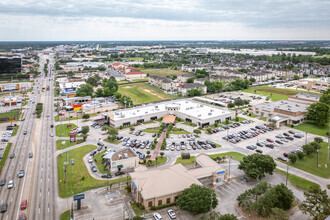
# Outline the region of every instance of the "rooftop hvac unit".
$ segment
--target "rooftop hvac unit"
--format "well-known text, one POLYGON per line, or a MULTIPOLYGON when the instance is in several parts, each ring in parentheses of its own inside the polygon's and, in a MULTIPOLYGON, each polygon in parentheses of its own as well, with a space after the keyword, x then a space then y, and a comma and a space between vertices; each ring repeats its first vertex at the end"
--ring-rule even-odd
POLYGON ((291 110, 291 108, 288 108, 288 110, 291 110))
POLYGON ((212 115, 211 111, 209 114, 208 112, 208 115, 212 115))
POLYGON ((199 114, 198 117, 201 117, 201 114, 199 114))
POLYGON ((158 106, 155 106, 155 108, 158 108, 158 106))
POLYGON ((128 158, 128 154, 126 153, 124 153, 124 158, 128 158))
POLYGON ((136 115, 135 111, 134 113, 133 111, 133 115, 136 115))
POLYGON ((200 107, 203 107, 205 105, 200 105, 200 107))
POLYGON ((297 107, 300 107, 298 106, 300 105, 296 104, 297 107))
POLYGON ((137 110, 138 113, 140 110, 137 110))
POLYGON ((148 111, 146 111, 145 114, 148 114, 148 111))
POLYGON ((115 115, 119 115, 119 113, 117 112, 115 112, 115 115))
POLYGON ((122 155, 120 153, 118 156, 118 159, 122 159, 122 155))

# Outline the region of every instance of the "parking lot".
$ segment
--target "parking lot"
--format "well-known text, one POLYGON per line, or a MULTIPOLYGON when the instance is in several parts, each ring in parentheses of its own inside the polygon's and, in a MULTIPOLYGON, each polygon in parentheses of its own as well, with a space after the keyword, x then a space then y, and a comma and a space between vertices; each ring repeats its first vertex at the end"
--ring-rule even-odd
POLYGON ((250 102, 250 104, 254 105, 258 104, 263 103, 266 101, 266 96, 261 95, 257 95, 249 93, 243 92, 236 91, 232 92, 225 92, 220 94, 214 95, 209 95, 205 97, 212 99, 214 99, 213 100, 222 102, 226 104, 230 102, 234 102, 236 98, 239 98, 243 100, 249 100, 250 102))

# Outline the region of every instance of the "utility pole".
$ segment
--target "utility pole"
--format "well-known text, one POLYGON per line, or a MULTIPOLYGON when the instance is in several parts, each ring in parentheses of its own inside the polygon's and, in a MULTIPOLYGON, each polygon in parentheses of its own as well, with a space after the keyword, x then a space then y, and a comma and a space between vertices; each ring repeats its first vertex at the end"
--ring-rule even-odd
POLYGON ((329 142, 330 136, 328 136, 328 148, 327 161, 327 169, 329 166, 329 142))

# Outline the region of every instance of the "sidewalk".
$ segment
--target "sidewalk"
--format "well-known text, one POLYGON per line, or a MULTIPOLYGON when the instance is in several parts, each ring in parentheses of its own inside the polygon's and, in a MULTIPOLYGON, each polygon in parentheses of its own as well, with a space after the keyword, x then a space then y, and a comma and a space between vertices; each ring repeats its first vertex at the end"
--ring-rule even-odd
POLYGON ((167 124, 163 131, 158 142, 154 151, 153 154, 149 160, 155 160, 157 157, 161 148, 163 141, 166 137, 166 132, 168 127, 167 124))

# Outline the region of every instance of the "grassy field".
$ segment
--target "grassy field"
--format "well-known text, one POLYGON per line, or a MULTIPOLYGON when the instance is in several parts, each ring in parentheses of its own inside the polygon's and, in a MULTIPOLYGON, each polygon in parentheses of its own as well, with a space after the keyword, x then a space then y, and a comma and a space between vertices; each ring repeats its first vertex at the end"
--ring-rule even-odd
POLYGON ((13 130, 12 136, 15 136, 16 135, 19 128, 19 125, 16 125, 13 130))
POLYGON ((118 81, 118 84, 129 83, 129 81, 125 80, 121 81, 118 81))
POLYGON ((146 79, 133 79, 133 82, 148 82, 150 80, 146 79))
POLYGON ((7 145, 7 147, 6 147, 4 152, 2 156, 2 158, 0 162, 0 175, 1 175, 3 167, 4 167, 5 163, 11 148, 12 144, 12 143, 9 142, 7 145))
MULTIPOLYGON (((245 155, 242 154, 237 152, 228 152, 224 153, 208 155, 212 158, 228 156, 232 156, 232 159, 239 161, 241 161, 245 155)), ((194 163, 195 157, 193 156, 191 156, 190 159, 183 159, 180 157, 178 157, 175 163, 175 164, 180 163, 184 166, 190 165, 194 163)))
POLYGON ((132 99, 134 104, 139 104, 158 101, 176 98, 177 96, 164 93, 163 91, 146 83, 135 83, 137 84, 133 84, 119 85, 119 91, 120 93, 129 97, 132 99))
POLYGON ((60 220, 70 220, 70 210, 66 210, 68 211, 63 212, 60 217, 60 220))
POLYGON ((62 137, 69 137, 68 136, 68 135, 72 130, 73 128, 78 127, 75 124, 71 123, 67 123, 67 124, 57 125, 56 128, 56 136, 62 137), (67 128, 67 125, 71 125, 71 128, 67 128), (62 136, 61 135, 61 129, 62 131, 62 136))
POLYGON ((75 145, 78 144, 83 143, 83 139, 76 139, 76 142, 71 143, 70 140, 57 140, 56 142, 56 146, 57 150, 61 150, 75 145), (63 141, 67 142, 66 143, 63 147, 62 142, 63 141))
POLYGON ((12 110, 12 111, 1 113, 0 114, 0 118, 11 117, 13 117, 17 115, 19 111, 20 110, 12 110))
MULTIPOLYGON (((157 159, 157 165, 159 165, 163 164, 167 161, 167 157, 163 156, 164 157, 158 156, 157 159)), ((151 165, 152 166, 156 166, 156 160, 150 160, 151 162, 150 166, 151 165)))
POLYGON ((294 127, 295 129, 310 133, 317 135, 324 136, 326 136, 326 132, 329 131, 329 123, 328 126, 324 126, 324 127, 317 125, 314 124, 309 122, 305 122, 305 123, 300 124, 294 127))
MULTIPOLYGON (((303 190, 308 191, 310 187, 315 186, 319 186, 319 185, 315 183, 300 177, 289 173, 288 177, 288 181, 295 187, 303 190)), ((285 176, 287 175, 287 172, 276 168, 275 171, 276 172, 285 176)))
POLYGON ((298 159, 293 165, 290 161, 290 166, 300 169, 315 175, 325 178, 329 178, 330 176, 330 170, 329 168, 325 168, 325 166, 327 162, 327 144, 328 143, 324 142, 320 144, 319 157, 319 163, 320 167, 317 167, 317 153, 314 153, 310 155, 305 155, 305 157, 301 160, 298 159))
POLYGON ((168 75, 181 75, 186 74, 188 73, 177 70, 169 69, 166 68, 162 69, 140 69, 140 70, 149 74, 149 75, 164 76, 164 77, 168 75))
MULTIPOLYGON (((88 173, 88 169, 85 165, 83 161, 84 156, 97 148, 97 146, 91 145, 86 145, 81 147, 67 152, 67 156, 69 164, 67 166, 66 185, 64 182, 64 163, 66 159, 66 153, 62 153, 57 157, 58 175, 59 194, 62 198, 70 196, 92 189, 102 187, 107 185, 107 180, 96 180, 88 173), (72 171, 72 167, 70 164, 70 159, 75 159, 75 164, 73 168, 73 174, 72 171)), ((124 182, 128 179, 125 177, 117 179, 108 181, 108 184, 116 184, 120 182, 124 182)))
POLYGON ((322 58, 327 57, 325 58, 330 58, 330 55, 324 55, 320 56, 316 56, 313 58, 322 58))

